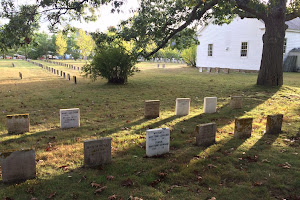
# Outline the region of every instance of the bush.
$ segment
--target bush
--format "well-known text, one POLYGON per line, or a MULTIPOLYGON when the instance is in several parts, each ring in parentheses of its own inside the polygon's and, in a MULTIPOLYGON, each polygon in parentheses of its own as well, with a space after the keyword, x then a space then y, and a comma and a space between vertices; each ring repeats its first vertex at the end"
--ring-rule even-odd
POLYGON ((195 45, 191 46, 190 48, 186 49, 182 52, 182 57, 186 63, 190 66, 196 67, 196 54, 197 46, 195 45))
POLYGON ((97 48, 95 56, 93 58, 91 63, 84 66, 84 71, 87 75, 91 75, 91 78, 95 80, 99 77, 102 77, 107 79, 109 83, 120 84, 124 84, 127 82, 128 76, 132 76, 135 72, 139 71, 135 66, 137 59, 133 56, 128 53, 123 47, 114 45, 116 46, 109 46, 105 48, 97 48))

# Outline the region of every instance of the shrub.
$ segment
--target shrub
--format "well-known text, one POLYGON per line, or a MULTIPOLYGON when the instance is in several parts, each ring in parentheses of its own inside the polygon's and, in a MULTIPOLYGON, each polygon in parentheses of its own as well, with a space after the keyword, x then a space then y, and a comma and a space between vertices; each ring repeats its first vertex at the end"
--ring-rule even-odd
POLYGON ((183 58, 186 63, 191 66, 196 67, 196 51, 197 47, 198 46, 195 45, 191 46, 191 47, 184 50, 183 49, 182 56, 183 58))
POLYGON ((123 47, 116 45, 112 46, 108 46, 104 48, 97 48, 96 53, 91 62, 91 63, 84 66, 84 71, 86 75, 90 75, 93 80, 97 80, 97 77, 102 77, 107 79, 109 83, 120 84, 124 84, 127 82, 128 76, 132 76, 135 72, 139 71, 135 66, 137 59, 133 56, 128 53, 123 47))

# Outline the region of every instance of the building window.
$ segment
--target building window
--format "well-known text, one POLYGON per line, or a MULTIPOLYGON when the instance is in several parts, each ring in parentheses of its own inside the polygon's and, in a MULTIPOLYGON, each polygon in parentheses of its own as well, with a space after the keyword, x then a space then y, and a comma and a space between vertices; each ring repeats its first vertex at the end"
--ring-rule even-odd
POLYGON ((287 53, 286 52, 287 42, 287 38, 285 38, 284 41, 283 50, 283 54, 287 53))
POLYGON ((247 57, 248 49, 248 42, 242 42, 241 47, 241 57, 247 57))
POLYGON ((212 56, 213 54, 213 44, 208 44, 208 56, 212 56))

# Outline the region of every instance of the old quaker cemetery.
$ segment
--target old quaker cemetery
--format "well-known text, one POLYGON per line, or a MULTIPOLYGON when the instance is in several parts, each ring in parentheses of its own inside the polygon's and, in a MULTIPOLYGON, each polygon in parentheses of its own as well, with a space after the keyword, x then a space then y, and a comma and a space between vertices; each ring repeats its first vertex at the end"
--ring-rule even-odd
MULTIPOLYGON (((152 199, 165 198, 190 199, 218 197, 236 187, 235 182, 251 184, 247 197, 256 199, 255 190, 265 187, 274 190, 263 174, 268 171, 270 181, 279 181, 282 177, 276 171, 292 177, 293 171, 299 169, 299 109, 300 103, 299 80, 293 75, 287 74, 287 85, 281 88, 261 89, 252 86, 251 81, 256 80, 254 74, 224 73, 212 74, 200 73, 195 69, 185 67, 156 69, 156 63, 140 65, 142 72, 134 77, 126 86, 117 86, 107 85, 104 81, 92 82, 80 76, 80 67, 76 68, 75 80, 71 84, 67 80, 74 69, 67 64, 55 63, 50 67, 43 61, 19 61, 13 66, 0 65, 8 72, 0 76, 1 97, 2 101, 1 137, 1 166, 2 178, 3 186, 2 196, 33 197, 67 199, 68 195, 74 195, 83 198, 91 198, 95 195, 100 195, 104 200, 113 195, 120 197, 135 196, 139 198, 152 199), (25 189, 34 188, 36 182, 49 189, 28 193, 18 193, 8 185, 19 183, 17 187, 25 189), (63 187, 74 187, 71 193, 64 194, 56 185, 63 187), (22 70, 23 79, 11 75, 22 70), (261 165, 265 169, 261 172, 257 167, 261 165), (224 174, 219 172, 225 169, 229 170, 224 174), (285 101, 289 95, 289 106, 285 101), (227 183, 229 177, 236 177, 227 183), (279 156, 274 160, 275 153, 279 156)), ((285 187, 294 188, 297 184, 292 181, 286 183, 285 187)), ((282 196, 294 195, 283 192, 282 196)))

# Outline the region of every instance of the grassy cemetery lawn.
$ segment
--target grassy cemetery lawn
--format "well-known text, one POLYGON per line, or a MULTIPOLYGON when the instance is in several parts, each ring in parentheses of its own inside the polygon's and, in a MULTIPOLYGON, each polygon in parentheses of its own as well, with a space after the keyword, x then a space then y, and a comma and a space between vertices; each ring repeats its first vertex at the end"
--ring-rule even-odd
MULTIPOLYGON (((255 85, 257 74, 253 73, 209 73, 199 73, 197 69, 188 67, 182 64, 166 64, 166 69, 157 68, 157 63, 141 63, 137 65, 142 71, 130 78, 127 85, 109 85, 103 78, 94 82, 81 76, 79 71, 41 61, 35 61, 69 73, 72 76, 77 76, 78 85, 26 61, 0 60, 0 151, 34 148, 37 171, 37 178, 20 183, 10 184, 0 183, 0 198, 23 199, 111 199, 215 199, 274 199, 300 199, 300 73, 284 73, 284 87, 259 87, 255 85), (112 137, 112 163, 96 168, 84 168, 83 141, 97 138, 112 137), (146 129, 169 127, 171 131, 170 153, 152 158, 145 157, 146 129), (216 144, 206 147, 196 146, 195 131, 196 124, 215 122, 217 126, 216 144), (6 125, 6 115, 30 113, 30 132, 19 135, 8 135, 6 125), (80 108, 81 127, 61 130, 59 109, 80 108), (252 136, 247 139, 238 139, 233 136, 234 128, 234 120, 238 117, 253 117, 252 136), (267 115, 283 113, 283 132, 278 135, 265 135, 267 115), (160 100, 160 117, 155 119, 144 119, 144 100, 160 100), (175 116, 175 98, 191 98, 190 114, 186 116, 175 116), (217 112, 212 114, 203 114, 203 98, 218 96, 217 112), (229 107, 230 96, 243 96, 243 108, 234 110, 229 107), (19 79, 19 72, 23 74, 23 79, 19 79), (14 61, 15 67, 11 67, 14 61)), ((63 61, 67 63, 82 66, 85 62, 63 61)))

